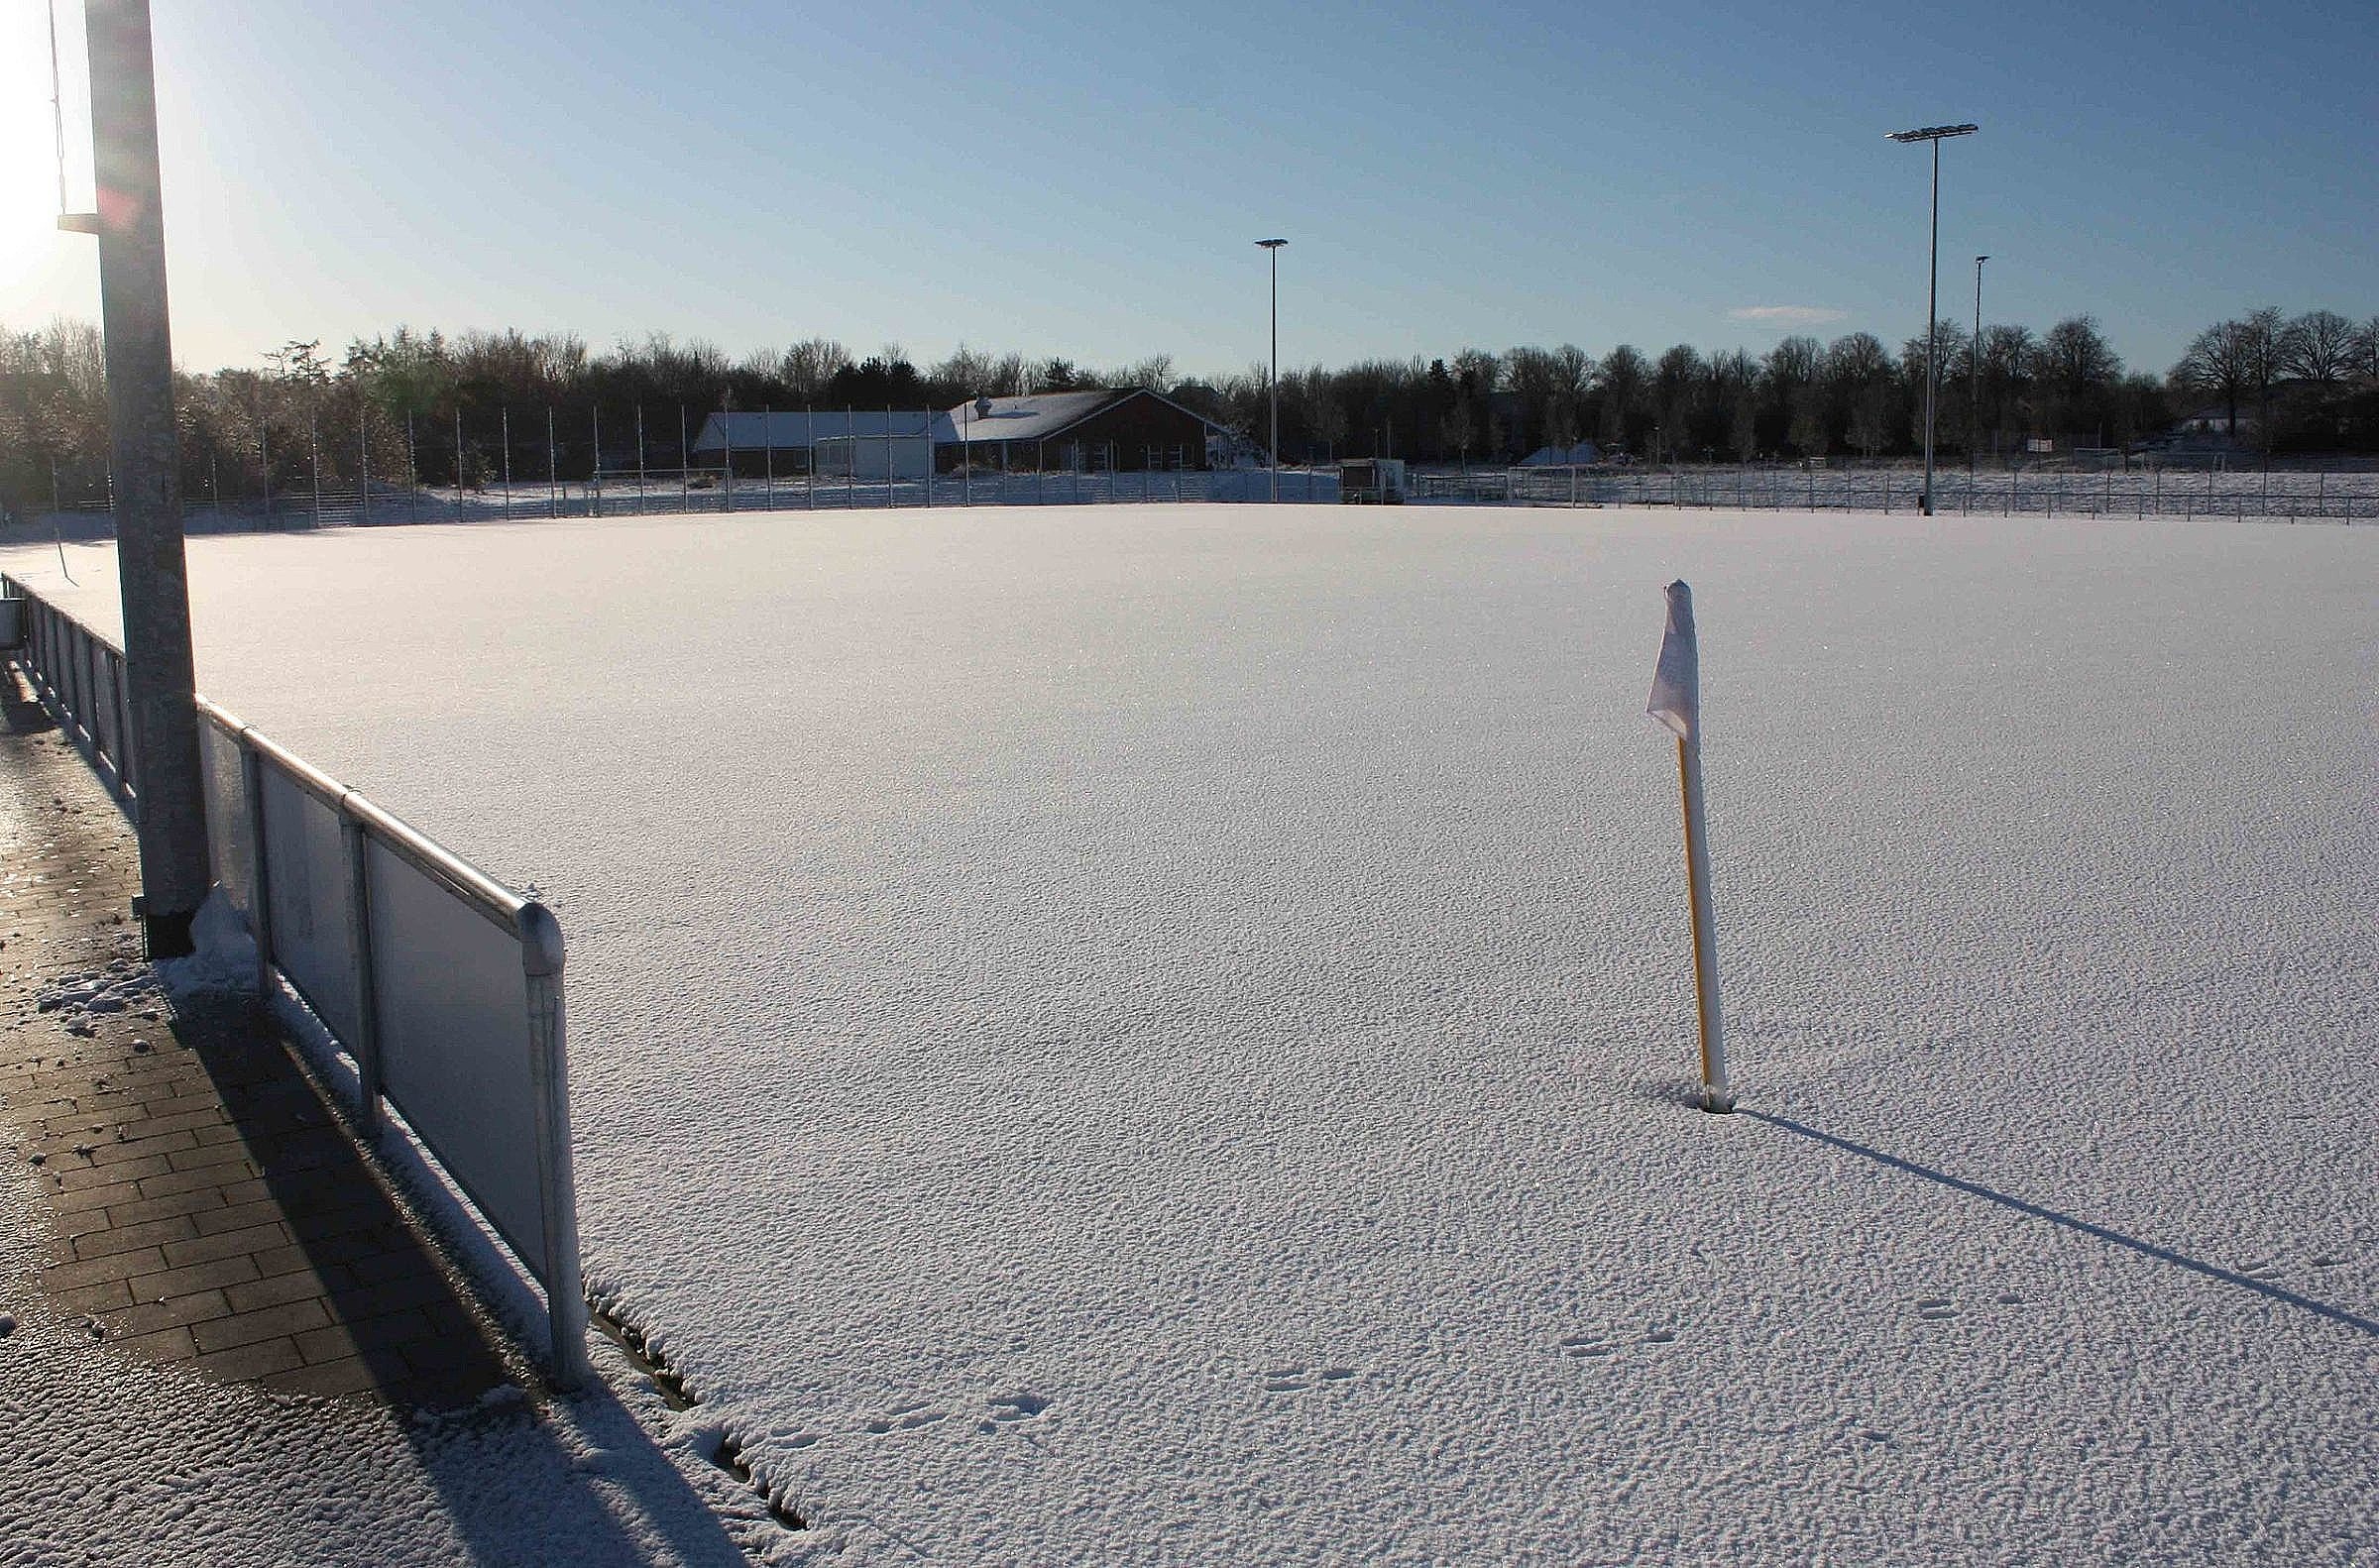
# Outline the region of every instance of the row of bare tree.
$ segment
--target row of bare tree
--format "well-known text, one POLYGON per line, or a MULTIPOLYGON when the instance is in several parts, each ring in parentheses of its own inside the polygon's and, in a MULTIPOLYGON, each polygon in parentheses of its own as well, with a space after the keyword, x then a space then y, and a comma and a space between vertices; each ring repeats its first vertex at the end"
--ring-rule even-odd
MULTIPOLYGON (((1113 368, 961 348, 921 368, 894 344, 863 358, 823 337, 735 359, 713 346, 654 335, 595 355, 579 337, 504 331, 446 335, 401 328, 327 357, 318 342, 283 344, 262 367, 179 376, 186 494, 240 499, 328 479, 474 483, 503 474, 575 479, 642 457, 656 467, 681 466, 685 438, 712 408, 946 408, 967 398, 1100 386, 1149 386, 1254 440, 1269 428, 1268 381, 1261 365, 1223 377, 1181 377, 1167 355, 1113 368)), ((1571 345, 1294 369, 1281 377, 1281 445, 1285 459, 1386 454, 1429 462, 1499 462, 1585 442, 1661 461, 1901 455, 1921 442, 1927 345, 1921 336, 1892 347, 1857 331, 1828 342, 1789 336, 1761 355, 1678 345, 1651 357, 1624 343, 1597 357, 1571 345)), ((2037 334, 2021 324, 1938 324, 1937 447, 1947 454, 2012 452, 2037 435, 2077 444, 2121 445, 2165 435, 2180 421, 2256 450, 2379 450, 2379 323, 2320 309, 2292 318, 2268 307, 2207 328, 2165 377, 2128 372, 2092 316, 2070 317, 2037 334)), ((106 411, 99 335, 87 324, 62 321, 30 331, 0 330, 0 500, 19 509, 104 485, 106 411)))

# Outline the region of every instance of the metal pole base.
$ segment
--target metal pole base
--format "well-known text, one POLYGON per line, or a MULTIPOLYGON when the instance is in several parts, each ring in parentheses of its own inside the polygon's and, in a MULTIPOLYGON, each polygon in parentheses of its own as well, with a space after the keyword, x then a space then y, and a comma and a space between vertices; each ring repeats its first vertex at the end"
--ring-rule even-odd
POLYGON ((153 961, 186 956, 196 951, 192 934, 194 912, 169 913, 150 913, 136 901, 135 914, 143 924, 146 957, 153 961))
POLYGON ((1721 1088, 1705 1085, 1700 1094, 1699 1108, 1708 1113, 1728 1114, 1736 1110, 1736 1098, 1731 1088, 1721 1088))

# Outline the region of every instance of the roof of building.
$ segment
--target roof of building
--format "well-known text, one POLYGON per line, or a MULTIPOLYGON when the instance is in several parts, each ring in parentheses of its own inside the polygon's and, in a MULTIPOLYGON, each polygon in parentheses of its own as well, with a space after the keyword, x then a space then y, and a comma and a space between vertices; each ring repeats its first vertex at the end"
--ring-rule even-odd
POLYGON ((1227 434, 1220 424, 1148 388, 1125 388, 1039 393, 976 399, 950 409, 946 415, 958 429, 959 439, 976 442, 1037 441, 1055 438, 1089 418, 1130 399, 1144 396, 1201 422, 1211 434, 1227 434))
POLYGON ((931 438, 937 446, 973 442, 1037 442, 1052 439, 1100 412, 1137 395, 1146 395, 1197 419, 1219 433, 1220 425, 1148 389, 1128 388, 1056 392, 976 399, 941 411, 826 409, 715 412, 708 415, 693 447, 697 453, 720 453, 726 450, 802 449, 836 439, 931 438))
POLYGON ((1136 389, 1095 389, 971 399, 947 411, 946 417, 957 427, 960 439, 980 442, 1044 440, 1130 396, 1136 389))
POLYGON ((839 439, 930 436, 937 445, 955 442, 958 438, 945 414, 923 410, 808 409, 804 410, 736 411, 709 413, 693 447, 697 453, 718 453, 729 449, 756 451, 765 446, 780 450, 809 448, 818 442, 839 439))

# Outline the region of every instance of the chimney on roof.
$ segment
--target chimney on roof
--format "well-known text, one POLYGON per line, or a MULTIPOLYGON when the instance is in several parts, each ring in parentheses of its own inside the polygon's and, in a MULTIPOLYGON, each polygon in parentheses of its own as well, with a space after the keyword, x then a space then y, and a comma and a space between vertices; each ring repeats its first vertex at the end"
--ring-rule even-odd
POLYGON ((975 416, 979 418, 988 418, 992 412, 993 400, 988 394, 978 394, 974 404, 975 416))

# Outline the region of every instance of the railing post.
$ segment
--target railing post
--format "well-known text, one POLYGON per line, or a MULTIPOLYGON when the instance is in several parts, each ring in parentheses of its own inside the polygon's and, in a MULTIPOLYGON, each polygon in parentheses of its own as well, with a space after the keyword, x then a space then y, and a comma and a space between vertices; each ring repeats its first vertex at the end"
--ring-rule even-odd
POLYGON ((131 727, 124 661, 107 649, 102 656, 109 667, 109 695, 115 733, 112 761, 117 775, 119 795, 137 798, 139 794, 131 760, 131 727))
POLYGON ((244 729, 235 738, 240 748, 242 785, 251 843, 249 857, 250 925, 257 952, 256 979, 260 1005, 270 1007, 273 990, 274 955, 271 907, 270 866, 264 785, 265 772, 263 759, 253 743, 251 731, 244 729))
POLYGON ((545 1257, 542 1278, 547 1299, 554 1381, 561 1389, 575 1389, 590 1376, 585 1345, 588 1319, 579 1255, 569 1116, 563 979, 565 950, 559 925, 541 903, 530 901, 519 913, 522 965, 526 988, 540 1204, 545 1257))
POLYGON ((383 1079, 377 1005, 377 974, 370 916, 369 839, 361 824, 347 814, 342 800, 340 828, 348 886, 348 936, 352 952, 357 999, 356 1037, 351 1043, 359 1072, 358 1122, 367 1137, 376 1136, 381 1128, 383 1079))

